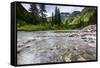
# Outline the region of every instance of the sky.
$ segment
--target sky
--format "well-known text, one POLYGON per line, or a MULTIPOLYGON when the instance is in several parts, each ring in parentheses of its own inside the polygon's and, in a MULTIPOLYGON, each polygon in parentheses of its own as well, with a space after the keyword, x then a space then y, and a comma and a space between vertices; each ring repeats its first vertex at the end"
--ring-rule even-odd
MULTIPOLYGON (((61 6, 57 6, 60 10, 60 12, 65 12, 72 13, 74 11, 83 11, 81 10, 85 8, 84 7, 80 7, 72 6, 63 6, 59 5, 61 6)), ((54 13, 56 5, 46 5, 46 9, 47 13, 46 12, 48 18, 49 17, 52 15, 52 11, 54 13)), ((22 6, 28 11, 29 11, 30 5, 31 4, 28 4, 22 3, 22 6)))

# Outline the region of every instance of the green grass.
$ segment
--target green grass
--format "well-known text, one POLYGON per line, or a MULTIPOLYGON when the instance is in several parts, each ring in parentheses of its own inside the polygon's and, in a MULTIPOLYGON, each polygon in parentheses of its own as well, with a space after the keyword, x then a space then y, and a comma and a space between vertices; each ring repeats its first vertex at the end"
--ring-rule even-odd
POLYGON ((20 31, 33 31, 40 30, 44 30, 46 28, 44 26, 38 25, 26 25, 18 27, 17 26, 17 30, 20 31))
POLYGON ((17 31, 39 31, 52 30, 80 30, 84 27, 76 27, 78 26, 74 24, 72 25, 68 25, 64 24, 58 25, 53 25, 49 24, 39 25, 26 24, 19 26, 18 24, 17 27, 17 31))
POLYGON ((56 25, 52 26, 51 24, 48 24, 44 25, 25 25, 18 27, 17 25, 17 30, 20 31, 34 31, 47 30, 66 30, 65 26, 58 26, 56 25))

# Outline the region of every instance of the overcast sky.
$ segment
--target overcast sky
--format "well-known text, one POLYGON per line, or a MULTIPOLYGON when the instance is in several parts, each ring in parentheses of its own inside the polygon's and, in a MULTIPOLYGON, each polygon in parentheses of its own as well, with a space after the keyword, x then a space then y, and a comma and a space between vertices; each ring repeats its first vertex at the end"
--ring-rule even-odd
MULTIPOLYGON (((81 7, 71 6, 57 6, 60 10, 60 12, 67 12, 72 13, 74 11, 83 11, 81 10, 85 7, 81 7)), ((47 14, 46 12, 47 16, 48 17, 52 15, 52 11, 54 13, 56 5, 46 5, 45 4, 46 8, 47 14)), ((29 11, 30 5, 31 4, 28 4, 22 3, 23 7, 28 11, 29 11)))

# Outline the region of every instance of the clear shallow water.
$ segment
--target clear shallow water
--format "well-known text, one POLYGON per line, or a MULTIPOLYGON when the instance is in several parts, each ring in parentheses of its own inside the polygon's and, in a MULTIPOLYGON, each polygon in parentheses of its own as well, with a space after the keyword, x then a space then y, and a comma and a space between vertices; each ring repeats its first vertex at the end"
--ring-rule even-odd
POLYGON ((30 32, 26 32, 22 31, 24 32, 18 32, 17 34, 18 40, 17 38, 18 44, 17 42, 18 49, 17 47, 18 51, 17 60, 18 60, 18 64, 29 64, 44 63, 61 62, 78 61, 83 61, 79 59, 81 58, 80 57, 81 53, 84 54, 85 54, 85 59, 83 55, 81 56, 86 60, 92 60, 96 59, 96 49, 95 51, 96 43, 96 38, 95 33, 80 33, 73 31, 75 32, 60 32, 44 31, 40 31, 30 32), (73 56, 77 58, 75 58, 73 60, 73 56), (90 54, 87 53, 89 52, 90 54), (92 44, 91 42, 92 40, 92 44), (67 60, 66 58, 67 56, 67 60), (90 57, 91 56, 93 57, 90 57))

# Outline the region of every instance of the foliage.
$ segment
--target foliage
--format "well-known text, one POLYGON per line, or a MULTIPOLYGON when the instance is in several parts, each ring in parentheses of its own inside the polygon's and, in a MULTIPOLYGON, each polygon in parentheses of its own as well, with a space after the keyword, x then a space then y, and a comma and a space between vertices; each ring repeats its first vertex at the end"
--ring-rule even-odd
POLYGON ((74 29, 77 28, 81 29, 89 25, 97 24, 96 23, 96 18, 97 20, 96 15, 96 8, 92 7, 93 8, 87 7, 85 8, 81 11, 82 12, 75 15, 73 15, 73 14, 69 16, 69 18, 64 22, 70 25, 72 27, 69 27, 74 29))
POLYGON ((25 31, 32 30, 60 30, 75 29, 81 29, 89 25, 91 25, 96 24, 97 20, 97 16, 96 9, 95 7, 85 7, 81 12, 79 11, 75 11, 70 14, 69 15, 69 16, 64 19, 64 22, 61 21, 63 17, 61 17, 61 13, 59 8, 57 7, 56 5, 55 10, 56 11, 52 12, 52 16, 49 18, 52 20, 48 20, 48 18, 46 14, 47 13, 46 6, 43 4, 30 4, 30 8, 28 12, 20 3, 17 3, 16 8, 16 17, 17 21, 16 19, 17 25, 17 30, 27 30, 25 31))

